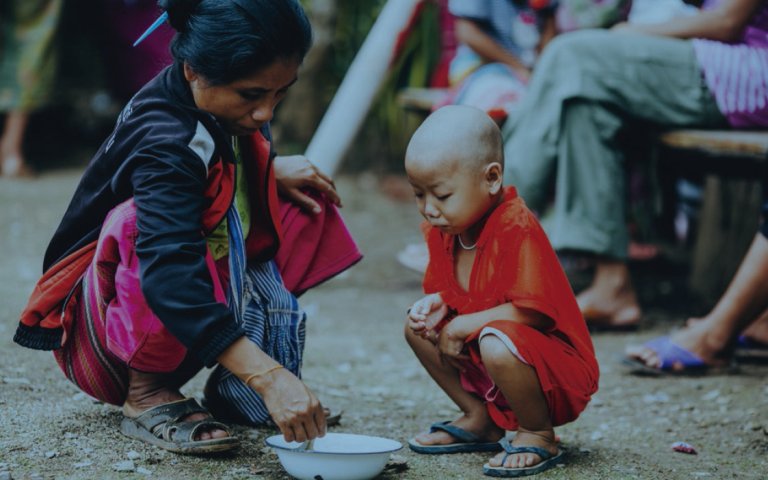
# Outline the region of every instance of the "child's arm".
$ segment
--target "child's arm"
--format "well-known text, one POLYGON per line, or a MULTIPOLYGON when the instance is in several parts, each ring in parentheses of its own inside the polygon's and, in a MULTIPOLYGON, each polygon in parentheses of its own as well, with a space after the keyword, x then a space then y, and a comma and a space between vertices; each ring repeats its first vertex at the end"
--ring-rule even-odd
POLYGON ((486 310, 470 314, 457 316, 444 327, 439 336, 438 345, 441 354, 449 359, 460 359, 465 357, 462 353, 465 339, 472 333, 486 324, 494 320, 505 319, 524 324, 540 330, 546 330, 553 326, 553 320, 547 316, 534 310, 517 308, 511 303, 506 303, 486 310))
POLYGON ((448 312, 448 305, 446 305, 439 293, 434 293, 426 296, 414 303, 408 311, 408 324, 414 333, 425 338, 445 316, 448 312))

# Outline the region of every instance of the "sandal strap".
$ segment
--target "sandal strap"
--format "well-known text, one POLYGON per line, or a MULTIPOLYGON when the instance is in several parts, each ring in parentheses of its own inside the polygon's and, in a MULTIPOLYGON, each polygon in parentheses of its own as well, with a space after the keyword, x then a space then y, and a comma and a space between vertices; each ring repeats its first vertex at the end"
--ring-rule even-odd
POLYGON ((542 461, 546 461, 556 455, 542 448, 534 446, 513 446, 508 439, 504 438, 500 442, 506 454, 502 460, 502 465, 510 455, 521 453, 531 453, 539 455, 542 461))
POLYGON ((210 413, 205 409, 193 398, 188 398, 182 400, 156 406, 144 412, 135 418, 133 420, 147 430, 155 434, 158 427, 166 423, 173 423, 190 415, 196 413, 210 413))
POLYGON ((162 429, 162 438, 167 441, 182 442, 193 442, 198 431, 202 429, 213 430, 219 429, 225 431, 229 437, 234 437, 228 426, 211 418, 192 421, 167 422, 162 429))
POLYGON ((479 437, 472 433, 459 427, 453 425, 448 421, 435 423, 430 426, 430 433, 433 433, 437 431, 444 431, 462 443, 477 443, 481 441, 479 437))

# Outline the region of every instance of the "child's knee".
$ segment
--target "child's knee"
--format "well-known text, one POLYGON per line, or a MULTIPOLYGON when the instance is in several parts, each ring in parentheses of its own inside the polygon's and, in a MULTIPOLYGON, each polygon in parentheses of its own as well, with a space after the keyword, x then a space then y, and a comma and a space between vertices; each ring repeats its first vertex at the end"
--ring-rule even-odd
POLYGON ((482 337, 479 343, 481 359, 489 373, 501 369, 505 369, 525 365, 516 355, 512 353, 507 345, 497 336, 490 334, 482 337))

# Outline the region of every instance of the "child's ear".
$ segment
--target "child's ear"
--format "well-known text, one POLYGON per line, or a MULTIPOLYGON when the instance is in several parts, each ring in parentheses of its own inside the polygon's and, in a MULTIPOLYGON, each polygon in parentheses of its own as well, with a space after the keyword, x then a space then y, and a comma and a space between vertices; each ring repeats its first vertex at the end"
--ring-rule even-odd
POLYGON ((503 170, 501 164, 497 162, 492 162, 486 166, 484 171, 485 179, 489 189, 489 194, 494 195, 498 194, 502 190, 503 176, 503 170))

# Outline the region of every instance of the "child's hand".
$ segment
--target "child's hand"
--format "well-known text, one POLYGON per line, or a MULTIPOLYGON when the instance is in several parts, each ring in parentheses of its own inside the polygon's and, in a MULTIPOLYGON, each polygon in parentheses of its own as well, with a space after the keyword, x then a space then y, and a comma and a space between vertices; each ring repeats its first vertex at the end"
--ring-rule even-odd
POLYGON ((466 333, 462 331, 461 322, 467 317, 458 316, 444 328, 437 340, 437 344, 440 355, 444 362, 461 371, 465 368, 463 363, 471 359, 464 349, 466 333))
POLYGON ((448 311, 448 306, 443 301, 439 294, 430 294, 421 299, 413 304, 409 310, 408 317, 408 324, 414 333, 424 338, 427 338, 431 330, 444 318, 448 311))

